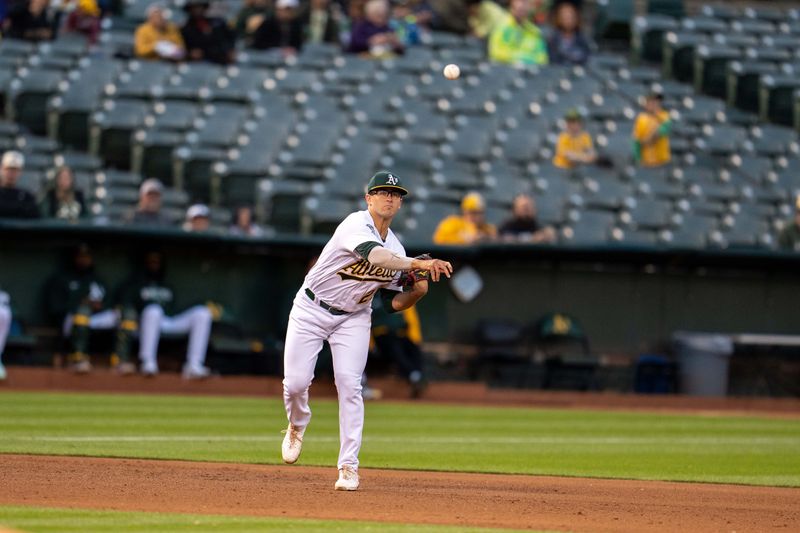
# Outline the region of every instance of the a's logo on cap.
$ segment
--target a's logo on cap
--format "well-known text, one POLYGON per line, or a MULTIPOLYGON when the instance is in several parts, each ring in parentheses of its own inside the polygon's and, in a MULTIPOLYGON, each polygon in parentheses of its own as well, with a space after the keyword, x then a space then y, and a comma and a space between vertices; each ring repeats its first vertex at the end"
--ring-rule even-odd
POLYGON ((396 185, 398 181, 398 179, 394 176, 392 174, 388 174, 387 179, 387 183, 391 185, 396 185))

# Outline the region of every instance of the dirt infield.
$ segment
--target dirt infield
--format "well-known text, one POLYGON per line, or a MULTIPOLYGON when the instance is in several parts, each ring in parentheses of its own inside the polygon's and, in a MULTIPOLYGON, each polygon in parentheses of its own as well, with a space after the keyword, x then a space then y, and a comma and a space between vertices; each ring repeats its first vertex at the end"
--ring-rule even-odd
POLYGON ((800 530, 800 489, 724 485, 525 476, 421 472, 362 469, 362 489, 355 493, 334 492, 335 470, 330 468, 67 457, 0 455, 0 477, 3 481, 0 504, 141 511, 382 521, 387 522, 602 532, 730 531, 800 530))
MULTIPOLYGON (((471 474, 362 469, 362 489, 353 494, 333 491, 336 472, 333 468, 17 455, 0 455, 0 504, 141 511, 380 521, 386 522, 542 529, 564 531, 613 532, 708 531, 735 532, 776 530, 800 532, 800 489, 536 476, 471 474)), ((476 383, 433 384, 422 401, 543 407, 650 410, 724 414, 749 414, 800 417, 800 400, 761 398, 697 398, 677 396, 642 396, 622 394, 492 390, 476 383)), ((88 376, 77 376, 63 370, 14 367, 0 390, 32 390, 234 395, 278 397, 282 391, 279 378, 227 377, 198 382, 187 382, 168 372, 153 380, 137 376, 123 378, 101 369, 88 376)), ((370 385, 384 390, 386 399, 405 400, 408 392, 402 381, 375 379, 370 385)), ((334 397, 335 388, 323 379, 313 385, 314 397, 334 397)))
MULTIPOLYGON (((472 382, 435 382, 427 389, 420 401, 428 402, 479 405, 505 405, 550 408, 613 409, 747 415, 751 414, 787 417, 800 417, 800 399, 753 397, 730 398, 694 397, 678 395, 642 395, 607 392, 585 392, 497 389, 488 388, 485 384, 472 382)), ((273 377, 228 376, 201 381, 184 381, 177 374, 164 373, 155 378, 136 376, 121 377, 106 369, 99 369, 89 375, 76 375, 65 370, 36 367, 10 367, 8 380, 0 386, 0 390, 64 391, 87 392, 120 392, 280 397, 282 390, 281 379, 273 377)), ((408 400, 409 390, 405 383, 396 379, 370 379, 370 385, 383 391, 385 400, 408 400)), ((331 380, 319 379, 312 386, 312 397, 336 398, 336 392, 331 380)))

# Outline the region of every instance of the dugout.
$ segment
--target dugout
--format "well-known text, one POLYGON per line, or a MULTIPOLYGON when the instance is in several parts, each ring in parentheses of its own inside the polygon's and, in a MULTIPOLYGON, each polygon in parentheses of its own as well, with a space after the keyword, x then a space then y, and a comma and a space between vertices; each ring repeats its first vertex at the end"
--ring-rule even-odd
MULTIPOLYGON (((615 360, 627 374, 615 376, 615 387, 633 389, 633 364, 637 355, 660 347, 677 330, 782 335, 794 335, 800 331, 800 316, 797 312, 799 254, 742 250, 704 250, 612 245, 586 246, 536 246, 495 243, 468 248, 432 246, 426 243, 408 244, 408 253, 430 252, 452 260, 456 269, 469 264, 482 277, 483 289, 471 302, 460 301, 445 284, 435 287, 419 306, 426 347, 437 353, 447 352, 452 359, 469 356, 467 342, 479 321, 487 318, 516 320, 528 324, 555 308, 579 319, 602 365, 615 360)), ((14 310, 36 342, 25 350, 39 363, 51 347, 46 341, 55 334, 47 325, 42 298, 43 285, 59 263, 61 251, 83 240, 94 248, 98 272, 113 287, 129 273, 131 254, 142 247, 157 244, 166 252, 169 282, 177 289, 179 307, 200 296, 225 304, 246 334, 261 339, 281 339, 292 299, 303 278, 309 259, 317 254, 326 241, 324 237, 277 236, 262 239, 190 234, 177 230, 152 231, 139 228, 0 221, 0 285, 10 293, 14 310)), ((762 361, 751 356, 751 362, 731 362, 740 374, 741 366, 762 361)), ((739 384, 737 391, 756 390, 739 384)))

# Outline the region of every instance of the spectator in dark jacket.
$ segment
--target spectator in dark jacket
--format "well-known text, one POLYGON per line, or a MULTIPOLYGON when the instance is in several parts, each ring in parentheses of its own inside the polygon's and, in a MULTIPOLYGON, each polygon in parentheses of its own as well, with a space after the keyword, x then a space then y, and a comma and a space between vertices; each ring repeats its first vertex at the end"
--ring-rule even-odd
POLYGON ((223 64, 231 63, 234 59, 235 34, 227 25, 224 20, 207 16, 209 4, 206 0, 189 0, 184 8, 187 12, 189 17, 181 30, 182 36, 186 47, 188 59, 223 64))
POLYGON ((26 190, 16 186, 24 167, 24 156, 16 151, 8 151, 3 156, 0 166, 0 218, 39 218, 39 212, 34 195, 26 190))
POLYGON ((532 197, 525 194, 519 194, 514 198, 512 210, 512 216, 501 225, 499 231, 502 239, 507 240, 532 243, 547 243, 554 242, 556 238, 555 230, 550 226, 542 226, 537 219, 537 214, 536 205, 532 197))
POLYGON ((266 18, 256 31, 253 37, 253 48, 260 49, 280 48, 285 55, 294 55, 301 49, 303 42, 303 22, 298 15, 298 0, 277 0, 274 14, 266 18))
POLYGON ((557 5, 554 12, 554 32, 548 42, 548 51, 550 62, 554 64, 584 64, 588 60, 590 53, 589 43, 580 30, 580 15, 575 5, 570 2, 564 2, 557 5))
POLYGON ((144 181, 140 187, 139 194, 139 202, 136 210, 131 213, 128 220, 132 224, 137 225, 155 227, 174 227, 175 221, 169 218, 162 210, 162 196, 163 186, 161 182, 153 177, 144 181))
POLYGON ((246 46, 251 46, 253 36, 255 32, 263 22, 272 12, 272 2, 268 0, 245 0, 244 4, 237 15, 234 26, 238 38, 243 40, 246 46))
POLYGON ((52 40, 55 36, 58 25, 57 17, 49 8, 49 0, 31 0, 19 2, 9 9, 7 16, 7 37, 35 41, 52 40))

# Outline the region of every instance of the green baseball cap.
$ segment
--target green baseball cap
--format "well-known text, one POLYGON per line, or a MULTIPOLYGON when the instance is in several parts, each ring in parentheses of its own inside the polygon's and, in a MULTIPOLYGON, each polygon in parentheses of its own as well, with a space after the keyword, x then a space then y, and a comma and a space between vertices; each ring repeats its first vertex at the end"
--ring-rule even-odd
POLYGON ((388 171, 378 171, 369 181, 366 188, 366 192, 370 194, 373 190, 382 189, 393 189, 399 191, 404 197, 409 191, 403 187, 400 177, 388 171))

